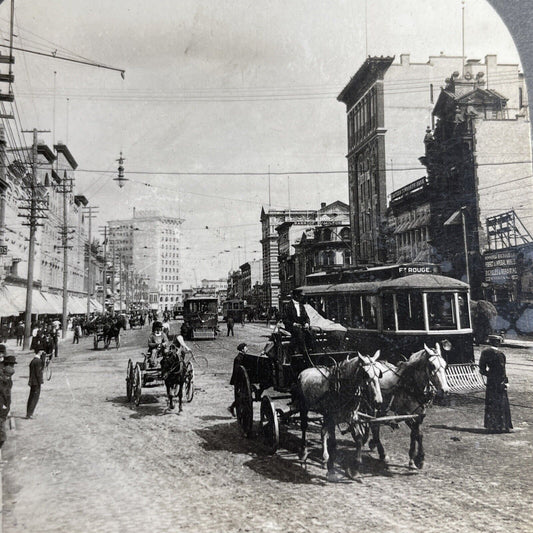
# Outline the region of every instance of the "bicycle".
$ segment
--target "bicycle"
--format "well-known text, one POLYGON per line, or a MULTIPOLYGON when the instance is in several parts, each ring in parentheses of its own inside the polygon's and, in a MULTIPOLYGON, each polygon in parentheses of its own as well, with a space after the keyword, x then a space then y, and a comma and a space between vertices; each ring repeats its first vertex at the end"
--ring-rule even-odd
POLYGON ((52 375, 52 364, 53 352, 47 353, 43 351, 41 353, 41 359, 43 363, 43 373, 46 378, 47 382, 51 379, 52 375))

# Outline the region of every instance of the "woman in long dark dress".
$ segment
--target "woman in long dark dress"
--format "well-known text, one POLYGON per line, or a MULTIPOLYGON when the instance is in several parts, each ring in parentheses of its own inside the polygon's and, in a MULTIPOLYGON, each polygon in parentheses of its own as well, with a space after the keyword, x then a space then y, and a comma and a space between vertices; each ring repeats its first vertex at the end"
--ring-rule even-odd
POLYGON ((490 432, 508 432, 513 428, 507 391, 507 387, 508 379, 506 375, 506 358, 503 352, 494 348, 487 348, 482 351, 479 362, 479 366, 481 374, 487 377, 485 401, 485 406, 484 427, 490 432))

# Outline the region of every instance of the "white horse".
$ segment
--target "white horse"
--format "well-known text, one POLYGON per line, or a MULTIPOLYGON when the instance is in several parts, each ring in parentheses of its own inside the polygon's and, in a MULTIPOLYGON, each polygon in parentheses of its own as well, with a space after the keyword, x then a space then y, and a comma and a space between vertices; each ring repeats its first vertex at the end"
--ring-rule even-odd
MULTIPOLYGON (((437 343, 434 350, 424 344, 424 349, 412 354, 407 362, 400 362, 398 366, 385 362, 380 362, 383 372, 380 384, 384 400, 379 415, 384 416, 388 411, 398 415, 418 415, 417 417, 405 421, 411 430, 409 454, 409 467, 413 469, 422 469, 424 462, 423 436, 421 430, 421 425, 425 417, 426 408, 432 401, 437 391, 445 394, 450 392, 445 373, 446 363, 441 354, 441 346, 437 343)), ((387 464, 388 459, 380 439, 380 429, 379 424, 371 424, 372 438, 369 444, 371 449, 377 447, 380 459, 387 464)))
POLYGON ((291 412, 300 412, 302 435, 300 458, 305 461, 308 455, 306 435, 308 424, 308 412, 313 411, 321 414, 323 418, 321 433, 322 442, 323 460, 328 469, 328 480, 335 480, 334 464, 336 453, 336 445, 335 424, 347 423, 351 426, 356 446, 356 462, 355 469, 348 467, 346 471, 347 475, 352 478, 357 477, 362 460, 361 451, 363 444, 363 437, 360 431, 355 431, 354 420, 362 406, 372 411, 383 402, 379 382, 381 371, 376 362, 380 354, 379 350, 373 357, 364 356, 360 354, 356 357, 346 359, 334 367, 319 366, 306 369, 300 373, 293 394, 291 412))

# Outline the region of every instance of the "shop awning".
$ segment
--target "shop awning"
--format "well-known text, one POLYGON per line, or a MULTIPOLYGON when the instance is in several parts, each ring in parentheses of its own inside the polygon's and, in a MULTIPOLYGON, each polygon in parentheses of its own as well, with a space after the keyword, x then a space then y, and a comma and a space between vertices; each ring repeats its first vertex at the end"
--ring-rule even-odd
MULTIPOLYGON (((21 286, 9 285, 5 285, 5 289, 7 296, 7 298, 13 306, 20 313, 24 312, 26 308, 26 288, 21 286)), ((57 314, 56 306, 46 300, 46 299, 39 290, 33 288, 32 297, 32 314, 57 314)))
POLYGON ((9 294, 5 287, 0 287, 0 317, 13 316, 17 316, 20 312, 16 306, 12 303, 9 298, 9 294))
POLYGON ((56 314, 62 314, 63 310, 62 297, 58 295, 51 293, 44 292, 46 293, 41 293, 41 294, 45 299, 50 306, 53 307, 54 311, 52 311, 56 314))

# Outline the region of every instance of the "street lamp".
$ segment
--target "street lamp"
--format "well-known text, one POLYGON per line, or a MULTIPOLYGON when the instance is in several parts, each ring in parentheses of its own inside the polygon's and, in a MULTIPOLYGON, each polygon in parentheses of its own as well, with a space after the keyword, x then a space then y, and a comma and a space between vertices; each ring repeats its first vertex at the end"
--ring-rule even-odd
POLYGON ((115 179, 114 177, 113 180, 118 182, 118 185, 121 189, 123 187, 126 181, 128 181, 128 178, 125 178, 124 173, 124 166, 123 166, 125 159, 122 155, 122 152, 120 152, 120 157, 116 160, 119 164, 118 169, 118 175, 115 179))

